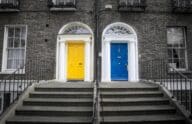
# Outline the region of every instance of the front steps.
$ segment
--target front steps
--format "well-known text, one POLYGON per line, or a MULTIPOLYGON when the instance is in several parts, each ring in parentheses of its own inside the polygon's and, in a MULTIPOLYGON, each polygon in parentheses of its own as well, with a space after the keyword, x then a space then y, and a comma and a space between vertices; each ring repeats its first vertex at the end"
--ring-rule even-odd
MULTIPOLYGON (((93 91, 94 83, 82 83, 84 82, 68 83, 50 82, 36 85, 34 89, 29 94, 22 102, 22 104, 16 108, 14 116, 7 118, 6 124, 92 124, 93 106, 93 91)), ((165 97, 163 93, 160 91, 158 86, 152 84, 140 83, 122 83, 100 83, 99 94, 100 92, 100 123, 103 124, 185 124, 184 117, 179 114, 174 106, 171 105, 169 99, 165 97)))
POLYGON ((81 82, 73 83, 53 83, 49 82, 51 83, 40 84, 33 89, 35 90, 29 93, 29 97, 24 99, 23 101, 23 105, 18 107, 15 111, 15 116, 11 117, 7 120, 6 124, 76 124, 91 124, 92 122, 93 104, 93 84, 91 83, 79 83, 81 82))
POLYGON ((100 111, 100 120, 101 124, 185 124, 184 118, 180 115, 177 113, 176 108, 171 105, 170 104, 169 100, 163 94, 156 85, 140 83, 128 83, 130 84, 122 83, 101 83, 100 88, 100 102, 101 106, 100 111))

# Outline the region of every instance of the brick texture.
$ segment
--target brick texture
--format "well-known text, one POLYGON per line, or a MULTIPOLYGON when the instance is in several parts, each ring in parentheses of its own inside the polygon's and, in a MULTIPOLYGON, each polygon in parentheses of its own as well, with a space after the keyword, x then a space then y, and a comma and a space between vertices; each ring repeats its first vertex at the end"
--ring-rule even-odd
MULTIPOLYGON (((139 52, 139 61, 153 59, 158 58, 167 59, 167 45, 166 26, 187 26, 187 49, 188 57, 189 71, 192 70, 192 22, 192 14, 182 14, 172 13, 171 0, 147 0, 147 7, 145 12, 138 13, 136 12, 118 12, 118 4, 117 0, 77 0, 77 11, 73 12, 50 12, 47 6, 47 0, 21 0, 20 12, 16 13, 0 13, 0 55, 2 57, 3 47, 4 29, 5 25, 16 24, 24 24, 28 26, 27 45, 27 62, 35 58, 40 58, 43 60, 49 60, 47 67, 51 70, 48 75, 55 79, 56 57, 56 43, 57 35, 62 26, 70 22, 78 21, 86 24, 90 26, 95 33, 96 27, 95 22, 94 7, 95 1, 98 2, 98 17, 99 15, 98 26, 99 38, 95 40, 99 44, 98 48, 101 52, 101 35, 105 27, 109 24, 116 22, 124 22, 128 24, 134 28, 137 33, 138 38, 139 52), (114 7, 110 10, 105 10, 105 5, 110 4, 114 7)), ((2 61, 0 56, 0 64, 1 66, 2 61)), ((144 69, 141 65, 139 70, 144 69)), ((41 66, 37 64, 36 67, 41 66)))

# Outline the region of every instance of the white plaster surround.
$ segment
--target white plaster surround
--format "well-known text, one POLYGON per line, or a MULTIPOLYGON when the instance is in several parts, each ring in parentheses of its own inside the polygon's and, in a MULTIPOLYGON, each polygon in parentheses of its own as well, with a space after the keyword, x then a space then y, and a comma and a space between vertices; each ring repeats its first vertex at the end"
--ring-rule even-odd
POLYGON ((111 82, 111 61, 110 52, 111 52, 110 48, 111 43, 127 43, 128 45, 128 72, 129 79, 127 79, 131 82, 136 82, 139 80, 138 61, 138 44, 137 35, 134 29, 130 26, 124 23, 120 22, 115 22, 117 23, 113 23, 107 26, 103 32, 102 37, 102 75, 102 82, 111 82), (114 30, 117 26, 118 27, 117 31, 114 30), (113 30, 110 30, 112 29, 113 27, 113 30))
POLYGON ((93 33, 90 27, 85 24, 78 22, 71 22, 73 23, 68 23, 68 24, 62 27, 58 34, 57 39, 57 45, 56 70, 56 80, 60 80, 66 82, 67 80, 67 54, 68 56, 67 50, 68 46, 68 42, 81 42, 85 43, 85 61, 84 72, 85 74, 84 81, 89 82, 93 81, 94 74, 93 67, 94 67, 93 62, 94 56, 93 58, 94 52, 94 38, 93 33), (70 25, 74 25, 83 27, 89 31, 91 33, 89 34, 63 34, 68 28, 70 25))

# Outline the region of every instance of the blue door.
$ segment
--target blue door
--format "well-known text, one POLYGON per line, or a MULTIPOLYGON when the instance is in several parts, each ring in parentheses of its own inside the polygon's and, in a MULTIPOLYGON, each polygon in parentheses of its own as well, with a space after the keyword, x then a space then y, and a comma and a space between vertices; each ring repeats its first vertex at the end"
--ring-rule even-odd
POLYGON ((127 68, 128 62, 128 44, 126 43, 112 43, 111 46, 111 80, 128 80, 128 72, 127 68))

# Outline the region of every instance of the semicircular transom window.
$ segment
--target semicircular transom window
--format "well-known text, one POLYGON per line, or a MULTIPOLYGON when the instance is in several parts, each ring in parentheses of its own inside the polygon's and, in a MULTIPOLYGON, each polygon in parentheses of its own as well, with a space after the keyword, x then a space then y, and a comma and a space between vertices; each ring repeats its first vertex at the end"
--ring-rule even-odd
POLYGON ((115 25, 111 27, 105 32, 105 35, 114 35, 112 36, 117 35, 128 35, 135 34, 127 28, 120 25, 115 25))
POLYGON ((63 34, 68 35, 82 35, 91 34, 91 33, 86 27, 79 25, 69 25, 63 33, 63 34))

